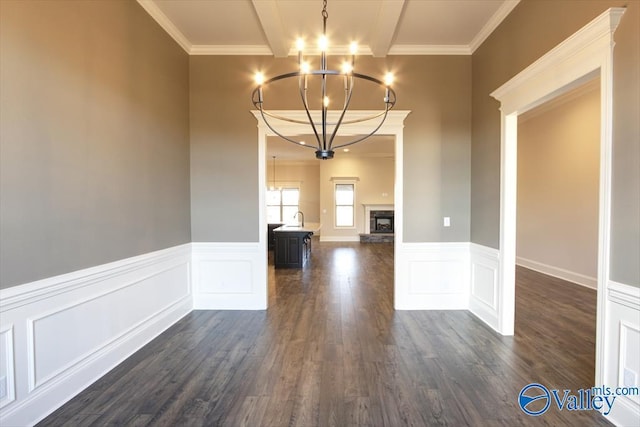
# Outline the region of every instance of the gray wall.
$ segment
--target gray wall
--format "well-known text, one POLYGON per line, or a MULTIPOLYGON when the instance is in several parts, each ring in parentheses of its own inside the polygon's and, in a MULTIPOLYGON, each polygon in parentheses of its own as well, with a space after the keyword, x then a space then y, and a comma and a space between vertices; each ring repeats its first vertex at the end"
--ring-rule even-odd
POLYGON ((190 241, 189 197, 188 56, 135 1, 21 1, 1 0, 0 5, 0 234, 0 287, 4 288, 184 243, 190 241))
POLYGON ((472 56, 473 80, 472 111, 471 210, 471 242, 497 248, 499 244, 500 134, 500 120, 499 103, 489 96, 492 92, 544 54, 610 7, 627 6, 627 10, 615 34, 614 73, 613 173, 611 279, 640 287, 640 198, 640 123, 637 119, 640 113, 640 2, 616 1, 574 1, 570 0, 544 1, 522 0, 516 8, 472 56))
MULTIPOLYGON (((404 212, 405 242, 468 241, 470 224, 469 192, 470 136, 471 58, 467 56, 391 56, 384 59, 366 57, 358 58, 356 65, 368 73, 382 76, 389 69, 397 74, 398 110, 412 110, 405 122, 404 135, 404 212), (452 228, 442 228, 442 216, 452 217, 452 228)), ((250 111, 253 107, 250 101, 253 72, 261 68, 268 77, 296 69, 295 60, 247 56, 192 56, 191 61, 191 182, 192 236, 194 241, 251 242, 258 240, 258 192, 257 123, 250 111)), ((365 98, 352 100, 352 109, 367 109, 378 104, 378 92, 364 89, 360 92, 365 98)), ((269 109, 299 109, 297 97, 266 98, 273 101, 269 109)))

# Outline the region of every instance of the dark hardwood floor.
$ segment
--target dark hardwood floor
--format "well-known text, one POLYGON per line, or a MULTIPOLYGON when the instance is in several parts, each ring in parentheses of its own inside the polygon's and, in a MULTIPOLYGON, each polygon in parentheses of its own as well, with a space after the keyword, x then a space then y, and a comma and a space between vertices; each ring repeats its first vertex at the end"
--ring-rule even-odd
POLYGON ((269 311, 194 311, 39 424, 45 426, 121 425, 134 426, 390 426, 469 425, 478 426, 555 425, 609 425, 596 411, 562 411, 552 408, 540 417, 527 416, 518 408, 517 398, 521 388, 534 381, 554 388, 578 390, 594 384, 595 292, 523 269, 518 269, 516 337, 501 337, 466 311, 393 311, 393 244, 314 243, 310 265, 303 270, 269 270, 269 311))

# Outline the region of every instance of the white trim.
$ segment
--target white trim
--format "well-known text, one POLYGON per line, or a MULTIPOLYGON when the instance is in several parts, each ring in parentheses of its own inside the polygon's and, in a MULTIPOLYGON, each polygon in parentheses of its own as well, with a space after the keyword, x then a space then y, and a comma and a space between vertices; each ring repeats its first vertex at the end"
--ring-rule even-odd
MULTIPOLYGON (((136 0, 142 7, 189 55, 251 55, 284 57, 298 55, 295 47, 286 48, 287 43, 283 38, 282 29, 277 25, 273 27, 272 22, 277 22, 279 16, 273 6, 267 2, 253 2, 257 14, 271 46, 267 45, 194 45, 189 40, 156 4, 154 0, 136 0)), ((395 0, 387 0, 381 3, 381 8, 387 8, 380 16, 385 16, 384 20, 378 22, 378 26, 384 28, 383 37, 375 43, 374 47, 363 45, 359 46, 359 55, 383 57, 387 55, 471 55, 484 42, 515 7, 521 0, 506 0, 491 17, 469 44, 451 45, 416 45, 390 44, 396 22, 400 17, 403 0, 399 2, 395 0)), ((350 53, 350 46, 346 45, 332 46, 331 55, 345 55, 350 53)), ((310 49, 305 55, 319 55, 320 51, 316 49, 310 49)))
POLYGON ((10 331, 12 360, 7 360, 11 392, 15 392, 13 401, 3 399, 0 415, 0 425, 33 425, 55 410, 172 325, 192 310, 192 303, 190 271, 191 255, 190 244, 186 244, 2 290, 0 309, 2 325, 0 335, 6 335, 10 331), (109 315, 117 310, 117 316, 109 315))
POLYGON ((272 51, 268 46, 264 45, 192 45, 187 52, 191 55, 195 56, 202 55, 220 55, 237 56, 241 55, 262 56, 272 56, 272 51))
MULTIPOLYGON (((364 234, 370 234, 371 232, 370 215, 371 211, 394 211, 394 223, 395 221, 395 210, 393 204, 362 204, 365 210, 364 215, 364 234)), ((395 234, 395 227, 394 232, 395 234)))
POLYGON ((603 386, 603 371, 609 364, 616 363, 605 356, 605 343, 608 338, 605 334, 607 318, 606 283, 609 276, 611 184, 613 69, 613 35, 625 10, 624 8, 610 8, 550 51, 492 93, 491 95, 501 103, 501 166, 500 241, 500 279, 499 286, 503 294, 500 309, 500 333, 513 334, 515 298, 515 279, 514 275, 516 227, 515 220, 516 205, 517 119, 519 115, 586 82, 599 72, 601 85, 600 186, 598 266, 598 288, 596 350, 596 386, 603 386))
POLYGON ((190 53, 192 46, 191 42, 187 38, 156 4, 153 0, 136 0, 150 16, 166 31, 169 36, 173 38, 176 43, 186 51, 184 52, 190 53))
POLYGON ((193 290, 193 301, 194 309, 224 310, 263 310, 267 308, 267 262, 266 243, 263 241, 258 243, 200 242, 192 244, 193 254, 192 270, 193 290))
POLYGON ((516 264, 526 268, 576 284, 595 290, 597 289, 597 278, 588 276, 586 275, 536 261, 520 257, 516 257, 516 264))
POLYGON ((191 244, 187 243, 182 245, 143 254, 100 265, 79 270, 0 290, 0 310, 4 312, 16 309, 22 306, 36 303, 41 300, 51 298, 65 294, 71 291, 81 290, 83 287, 95 285, 95 283, 107 280, 113 277, 124 275, 137 270, 170 260, 181 254, 189 253, 191 244))
POLYGON ((397 44, 391 46, 387 54, 388 55, 471 55, 472 51, 470 45, 403 45, 397 44))
POLYGON ((506 0, 501 5, 474 38, 469 45, 469 49, 472 54, 493 32, 511 12, 518 4, 521 0, 506 0))
POLYGON ((640 288, 628 285, 613 281, 609 281, 608 288, 608 300, 640 312, 640 288))
MULTIPOLYGON (((607 386, 612 387, 624 386, 624 370, 628 369, 640 374, 640 354, 635 343, 631 348, 628 339, 630 333, 637 336, 640 332, 640 288, 608 280, 606 295, 607 316, 604 324, 606 342, 604 352, 604 359, 608 362, 601 371, 603 376, 602 383, 607 386)), ((640 415, 640 396, 617 396, 611 412, 606 418, 618 426, 636 425, 640 415)), ((636 378, 636 386, 640 386, 637 382, 640 378, 636 378)))
POLYGON ((463 310, 469 308, 469 242, 446 242, 440 243, 402 243, 397 251, 397 259, 395 265, 396 282, 395 287, 395 293, 398 297, 395 302, 395 308, 401 310, 463 310))
POLYGON ((498 271, 500 255, 498 250, 473 243, 470 243, 470 285, 469 310, 478 318, 495 330, 499 330, 499 315, 500 289, 498 285, 498 271))
MULTIPOLYGON (((388 113, 387 118, 377 133, 383 135, 395 135, 395 155, 394 202, 396 213, 394 217, 395 240, 394 255, 396 265, 403 262, 404 253, 401 249, 403 242, 403 220, 402 216, 403 196, 403 135, 404 121, 410 110, 393 110, 388 113)), ((258 135, 258 169, 259 221, 260 256, 267 260, 266 231, 266 207, 264 202, 266 189, 266 137, 275 135, 264 122, 259 111, 251 110, 257 121, 258 135)), ((309 126, 285 121, 273 120, 273 125, 279 127, 284 135, 293 135, 309 133, 309 126)), ((365 134, 370 132, 370 126, 366 121, 353 124, 343 124, 341 128, 345 133, 356 134, 365 134)), ((282 111, 273 111, 274 114, 299 120, 307 120, 306 113, 302 110, 284 110, 282 111)), ((349 110, 345 116, 345 121, 371 116, 374 111, 364 110, 349 110)), ((398 300, 405 300, 408 296, 399 294, 398 286, 394 288, 394 306, 398 309, 398 300)), ((267 285, 267 269, 265 268, 260 283, 264 283, 265 290, 267 285)), ((332 111, 329 115, 329 121, 337 118, 338 112, 332 111)), ((398 270, 396 267, 394 279, 396 285, 400 281, 398 270)), ((311 111, 312 117, 320 117, 320 111, 311 111)))
POLYGON ((4 360, 4 364, 3 368, 0 372, 4 372, 5 376, 5 387, 6 395, 0 399, 0 409, 7 405, 15 400, 15 371, 16 373, 14 357, 15 351, 14 326, 14 323, 0 325, 0 340, 4 341, 4 352, 0 354, 0 360, 4 360))

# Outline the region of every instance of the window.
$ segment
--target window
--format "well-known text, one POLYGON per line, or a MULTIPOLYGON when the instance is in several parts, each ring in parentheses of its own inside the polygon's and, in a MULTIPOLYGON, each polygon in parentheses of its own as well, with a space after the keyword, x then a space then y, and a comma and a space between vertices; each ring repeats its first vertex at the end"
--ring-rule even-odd
POLYGON ((336 227, 354 227, 354 213, 355 191, 355 184, 335 184, 335 223, 336 227))
POLYGON ((297 222, 294 217, 299 208, 299 200, 300 192, 299 188, 290 188, 272 189, 274 190, 268 189, 266 194, 267 208, 267 219, 268 223, 288 223, 297 222))

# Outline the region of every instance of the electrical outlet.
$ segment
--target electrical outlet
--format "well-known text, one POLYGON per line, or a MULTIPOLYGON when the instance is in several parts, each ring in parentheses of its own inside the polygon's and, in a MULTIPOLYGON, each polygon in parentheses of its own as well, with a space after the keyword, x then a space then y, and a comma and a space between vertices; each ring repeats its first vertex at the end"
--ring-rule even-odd
POLYGON ((630 369, 626 368, 624 370, 623 382, 623 386, 626 387, 636 387, 638 386, 637 379, 637 373, 630 369))
POLYGON ((444 219, 443 223, 444 227, 450 227, 450 217, 444 217, 444 219))
POLYGON ((0 376, 0 400, 4 399, 7 395, 7 378, 6 376, 2 376, 1 378, 0 376))

